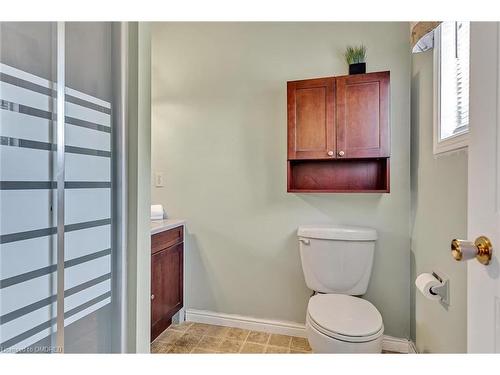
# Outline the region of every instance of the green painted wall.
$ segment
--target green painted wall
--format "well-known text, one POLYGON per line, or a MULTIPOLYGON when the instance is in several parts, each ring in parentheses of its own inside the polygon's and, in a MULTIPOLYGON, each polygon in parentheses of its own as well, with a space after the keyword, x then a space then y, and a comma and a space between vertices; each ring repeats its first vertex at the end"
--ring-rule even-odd
POLYGON ((361 225, 377 228, 380 238, 377 244, 373 274, 366 298, 374 303, 382 313, 387 334, 399 337, 410 336, 410 73, 409 32, 407 23, 160 23, 152 25, 152 172, 165 172, 165 188, 152 188, 152 203, 163 203, 170 217, 187 218, 186 261, 186 307, 265 318, 304 322, 307 302, 311 292, 305 286, 295 233, 298 225, 332 223, 361 225), (368 71, 391 70, 391 121, 392 127, 391 194, 286 194, 286 81, 307 78, 347 74, 341 54, 347 45, 363 42, 368 48, 368 71))
POLYGON ((411 150, 412 223, 411 241, 412 317, 412 337, 416 342, 418 352, 466 352, 466 300, 467 288, 465 263, 452 260, 449 249, 451 238, 466 238, 467 230, 467 151, 461 151, 437 157, 433 157, 433 58, 432 51, 413 55, 412 59, 411 114, 412 139, 411 150), (415 293, 414 280, 421 272, 441 271, 450 277, 451 304, 447 308, 439 303, 425 299, 419 292, 415 293))

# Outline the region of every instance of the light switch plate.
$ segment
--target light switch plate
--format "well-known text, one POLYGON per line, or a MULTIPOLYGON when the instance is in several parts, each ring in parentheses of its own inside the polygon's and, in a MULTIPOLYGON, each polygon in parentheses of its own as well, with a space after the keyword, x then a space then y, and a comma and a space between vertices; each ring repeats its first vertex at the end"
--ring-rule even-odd
POLYGON ((164 173, 162 172, 156 172, 155 175, 155 186, 158 187, 164 187, 164 173))

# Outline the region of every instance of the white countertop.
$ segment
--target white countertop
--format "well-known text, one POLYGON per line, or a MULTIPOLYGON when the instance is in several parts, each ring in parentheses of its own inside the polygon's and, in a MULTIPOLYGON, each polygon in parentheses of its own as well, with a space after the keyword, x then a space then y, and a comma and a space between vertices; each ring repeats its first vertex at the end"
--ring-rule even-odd
POLYGON ((165 231, 174 228, 184 225, 186 221, 182 219, 165 219, 161 220, 151 220, 151 235, 165 231))

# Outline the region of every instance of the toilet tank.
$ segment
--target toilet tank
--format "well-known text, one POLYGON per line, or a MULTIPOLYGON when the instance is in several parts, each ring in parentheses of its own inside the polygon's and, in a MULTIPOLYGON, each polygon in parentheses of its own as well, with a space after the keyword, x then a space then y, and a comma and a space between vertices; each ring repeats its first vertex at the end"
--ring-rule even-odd
POLYGON ((298 228, 298 235, 301 261, 306 283, 309 288, 317 292, 326 293, 334 293, 352 295, 362 295, 366 292, 370 278, 373 264, 375 244, 377 234, 376 229, 350 226, 329 226, 302 226, 298 228))

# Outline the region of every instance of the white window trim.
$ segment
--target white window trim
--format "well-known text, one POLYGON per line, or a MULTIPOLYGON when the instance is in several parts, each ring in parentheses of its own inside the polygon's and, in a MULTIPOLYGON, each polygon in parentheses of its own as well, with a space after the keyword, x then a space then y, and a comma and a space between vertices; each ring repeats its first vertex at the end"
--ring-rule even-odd
POLYGON ((441 87, 440 82, 441 71, 440 67, 441 53, 440 45, 441 41, 441 30, 439 26, 434 32, 433 64, 433 89, 434 93, 433 108, 433 155, 440 155, 461 149, 464 149, 468 147, 469 129, 465 131, 447 138, 445 140, 439 141, 440 137, 440 109, 441 87))

